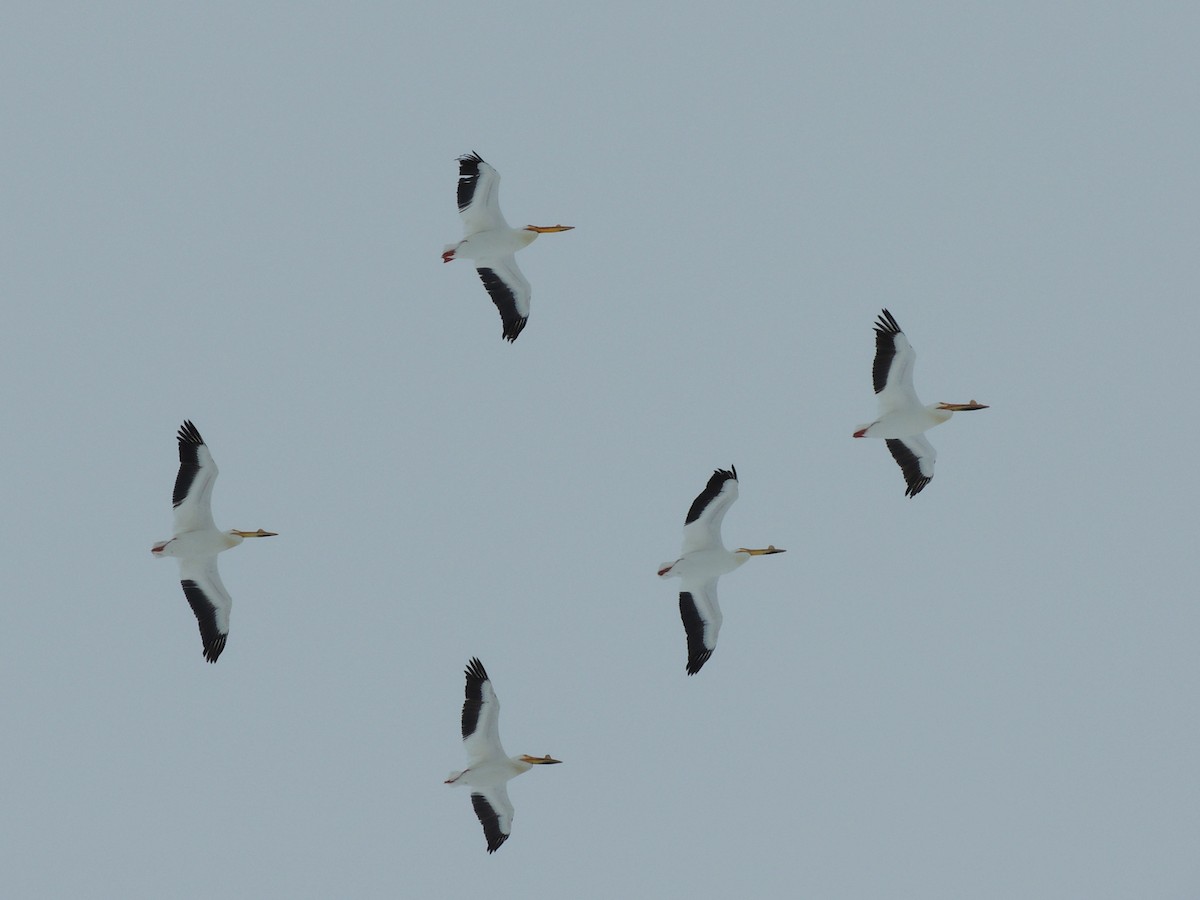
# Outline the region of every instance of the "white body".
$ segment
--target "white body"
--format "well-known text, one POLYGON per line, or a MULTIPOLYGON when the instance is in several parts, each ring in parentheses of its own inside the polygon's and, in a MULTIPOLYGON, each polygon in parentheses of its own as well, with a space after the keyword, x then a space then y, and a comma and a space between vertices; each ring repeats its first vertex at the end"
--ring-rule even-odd
POLYGON ((715 471, 704 491, 696 498, 685 520, 681 556, 673 562, 665 562, 659 566, 658 575, 662 578, 679 577, 682 582, 679 600, 681 617, 687 638, 688 652, 687 673, 691 675, 699 671, 714 651, 723 619, 717 596, 717 582, 720 577, 740 567, 754 555, 782 552, 773 547, 763 550, 728 550, 723 544, 721 526, 725 513, 738 496, 736 469, 715 471))
POLYGON ((872 422, 858 427, 852 436, 884 439, 905 478, 907 486, 906 495, 912 498, 932 480, 937 452, 923 435, 928 430, 949 420, 955 411, 987 408, 973 401, 966 404, 922 404, 916 394, 913 382, 915 351, 888 310, 884 308, 876 323, 876 353, 873 370, 873 379, 878 405, 878 417, 872 422))
POLYGON ((203 530, 187 531, 178 534, 173 538, 152 548, 152 553, 157 557, 171 557, 180 559, 181 563, 187 560, 214 556, 219 553, 242 544, 243 538, 235 534, 211 528, 203 530))
POLYGON ((921 434, 928 430, 949 420, 953 414, 951 411, 939 409, 936 404, 925 406, 919 404, 913 392, 913 406, 887 407, 881 396, 879 404, 880 417, 868 425, 860 426, 859 430, 865 429, 862 437, 888 439, 899 439, 921 434))
POLYGON ((232 600, 221 580, 217 566, 217 555, 242 543, 245 536, 274 536, 260 529, 254 533, 235 530, 221 531, 216 528, 211 511, 211 494, 219 471, 209 450, 193 424, 188 420, 178 432, 180 463, 173 500, 175 537, 152 546, 152 555, 158 558, 171 557, 179 560, 181 585, 197 619, 203 643, 205 659, 214 663, 223 651, 228 633, 232 600))
POLYGON ((488 843, 488 853, 494 852, 509 838, 514 810, 507 792, 507 782, 537 765, 559 763, 548 756, 541 758, 526 756, 508 757, 501 743, 498 730, 499 702, 487 673, 478 659, 474 657, 467 665, 462 724, 464 746, 468 757, 468 768, 448 774, 445 784, 471 786, 473 807, 483 827, 488 843))
MULTIPOLYGON (((463 240, 456 244, 446 246, 445 251, 453 251, 455 259, 464 258, 482 263, 487 262, 494 268, 496 264, 503 264, 515 270, 516 264, 513 254, 529 245, 538 237, 537 232, 521 229, 512 229, 505 224, 477 232, 469 232, 463 240)), ((504 218, 500 217, 501 224, 504 218)))
POLYGON ((512 228, 503 217, 498 200, 500 174, 475 153, 459 157, 458 205, 463 227, 463 240, 445 246, 442 256, 444 263, 460 258, 471 260, 502 319, 502 337, 512 343, 525 327, 530 311, 531 287, 516 263, 515 254, 533 242, 540 233, 570 230, 569 226, 561 226, 512 228))

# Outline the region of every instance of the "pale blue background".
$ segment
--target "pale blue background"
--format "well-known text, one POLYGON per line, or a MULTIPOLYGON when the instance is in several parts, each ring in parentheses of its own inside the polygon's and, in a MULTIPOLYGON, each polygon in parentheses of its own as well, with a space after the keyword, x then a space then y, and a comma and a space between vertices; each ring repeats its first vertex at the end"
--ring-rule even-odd
POLYGON ((1195 473, 1200 9, 1192 3, 505 4, 7 4, 0 16, 3 647, 0 651, 0 868, 12 897, 437 897, 1188 898, 1200 894, 1195 473), (174 564, 153 561, 149 546, 170 534, 176 427, 194 418, 222 469, 213 504, 220 526, 280 531, 221 559, 235 603, 230 644, 217 666, 206 665, 174 564), (513 347, 470 267, 440 264, 441 246, 459 239, 454 157, 475 149, 500 170, 509 221, 578 226, 521 254, 534 294, 531 323, 513 347), (683 514, 713 468, 735 463, 742 495, 724 523, 728 543, 787 547, 722 581, 725 626, 713 661, 689 680, 674 590, 653 569, 678 553, 683 514), (913 501, 882 443, 849 438, 871 415, 872 320, 888 305, 915 344, 922 398, 992 404, 933 432, 938 477, 913 501), (440 783, 464 759, 458 734, 464 662, 482 657, 504 704, 501 726, 508 752, 550 753, 566 762, 513 782, 514 837, 491 858, 465 792, 440 783))

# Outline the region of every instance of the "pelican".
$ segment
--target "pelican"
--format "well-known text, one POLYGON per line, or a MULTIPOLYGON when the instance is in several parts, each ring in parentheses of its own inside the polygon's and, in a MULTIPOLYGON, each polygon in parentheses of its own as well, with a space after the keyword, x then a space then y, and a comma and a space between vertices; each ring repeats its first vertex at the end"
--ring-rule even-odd
POLYGON ((979 410, 989 408, 973 400, 968 403, 939 403, 926 406, 920 403, 913 386, 914 351, 892 314, 885 307, 875 324, 876 352, 873 368, 874 389, 878 397, 879 418, 857 429, 852 437, 884 438, 889 449, 902 471, 907 484, 906 496, 915 497, 933 478, 936 451, 923 435, 925 431, 950 419, 954 412, 979 410))
POLYGON ((151 551, 156 558, 174 557, 179 560, 182 589, 197 619, 202 640, 204 659, 215 664, 225 646, 229 629, 229 619, 232 601, 220 578, 217 566, 217 554, 240 544, 245 538, 277 536, 262 529, 253 532, 238 530, 218 531, 211 514, 211 496, 218 469, 205 442, 192 422, 186 419, 177 434, 180 464, 173 495, 175 537, 155 544, 151 551))
POLYGON ((468 785, 472 788, 471 800, 487 840, 487 853, 492 854, 509 838, 514 810, 507 793, 506 785, 508 781, 538 765, 560 764, 549 756, 539 757, 526 755, 507 757, 500 742, 498 730, 499 702, 486 671, 478 658, 471 658, 465 670, 465 697, 462 713, 462 734, 469 761, 468 769, 450 773, 444 783, 468 785))
POLYGON ((722 620, 717 594, 717 581, 720 576, 736 569, 752 557, 786 552, 771 545, 764 549, 726 550, 720 532, 723 517, 738 495, 736 467, 729 470, 716 469, 704 489, 694 500, 685 520, 681 558, 661 564, 657 573, 662 578, 678 577, 682 579, 682 589, 679 595, 680 613, 687 637, 688 659, 686 669, 689 676, 698 672, 714 652, 722 620))
POLYGON ((475 152, 458 158, 460 169, 457 193, 458 207, 464 225, 464 239, 456 244, 446 245, 441 257, 445 264, 459 258, 474 260, 479 276, 500 314, 503 326, 502 337, 509 342, 514 342, 525 326, 529 315, 531 287, 516 264, 515 253, 532 243, 540 234, 572 230, 574 226, 528 226, 518 229, 510 227, 501 212, 498 201, 500 174, 475 152))

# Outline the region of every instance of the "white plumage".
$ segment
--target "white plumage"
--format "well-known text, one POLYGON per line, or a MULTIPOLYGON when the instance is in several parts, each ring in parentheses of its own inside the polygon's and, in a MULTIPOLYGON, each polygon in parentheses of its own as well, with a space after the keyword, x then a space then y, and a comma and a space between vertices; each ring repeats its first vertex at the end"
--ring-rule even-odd
POLYGON ((508 226, 499 206, 498 197, 500 174, 475 153, 459 157, 460 172, 457 192, 458 206, 464 227, 464 239, 456 244, 446 245, 442 255, 443 263, 460 258, 474 260, 481 280, 502 318, 502 338, 514 342, 525 326, 530 312, 531 287, 516 263, 515 253, 532 243, 539 234, 572 230, 573 226, 528 226, 518 229, 508 226))
POLYGON ((216 558, 219 553, 238 545, 247 537, 268 537, 276 534, 262 529, 252 532, 238 530, 220 531, 216 528, 211 510, 211 496, 218 469, 205 442, 191 421, 185 421, 177 434, 180 463, 173 495, 175 537, 152 546, 154 557, 173 557, 179 560, 182 589, 198 621, 205 659, 214 664, 224 649, 228 634, 232 600, 220 578, 216 558))
POLYGON ((876 353, 873 366, 873 382, 878 401, 879 415, 874 422, 859 427, 852 435, 856 438, 883 438, 903 473, 907 484, 906 496, 913 497, 927 485, 933 477, 936 451, 922 433, 950 419, 954 412, 989 408, 973 400, 963 404, 939 403, 926 406, 920 403, 912 383, 916 354, 891 313, 884 308, 876 323, 876 353))
POLYGON ((659 565, 658 574, 661 578, 680 577, 683 583, 679 597, 680 613, 687 639, 688 657, 686 669, 689 676, 697 673, 714 652, 723 619, 717 597, 717 582, 720 576, 734 570, 754 556, 785 552, 776 548, 726 550, 721 535, 721 524, 725 514, 739 494, 736 468, 729 470, 715 470, 704 490, 696 497, 686 517, 680 559, 659 565))
POLYGON ((501 744, 498 729, 499 702, 486 671, 478 658, 472 658, 466 667, 465 697, 462 712, 462 735, 469 763, 467 768, 450 774, 444 783, 466 785, 472 788, 472 805, 485 833, 488 854, 495 852, 510 836, 514 810, 507 793, 506 782, 537 765, 557 764, 561 762, 548 756, 536 757, 526 755, 507 757, 501 744))

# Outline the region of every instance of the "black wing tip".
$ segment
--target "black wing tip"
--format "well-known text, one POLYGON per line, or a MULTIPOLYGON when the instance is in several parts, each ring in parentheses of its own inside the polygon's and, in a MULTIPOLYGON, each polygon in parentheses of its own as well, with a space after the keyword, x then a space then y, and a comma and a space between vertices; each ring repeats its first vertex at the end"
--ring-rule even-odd
POLYGON ((718 496, 725 483, 730 480, 737 481, 736 468, 731 465, 731 469, 715 469, 705 487, 693 502, 685 519, 685 526, 697 520, 710 503, 718 496))
POLYGON ((473 200, 480 173, 480 166, 486 163, 477 153, 473 152, 458 157, 459 169, 459 178, 457 190, 457 201, 458 209, 461 213, 468 208, 473 200))
POLYGON ((914 497, 918 494, 930 483, 932 479, 928 477, 924 477, 914 482, 909 482, 906 490, 905 495, 910 498, 914 497))
POLYGON ((495 852, 506 842, 510 835, 501 834, 497 839, 488 839, 487 853, 491 854, 495 852))
POLYGON ((481 661, 476 657, 472 657, 469 661, 465 669, 465 674, 467 678, 477 679, 483 681, 489 680, 489 677, 481 661))
POLYGON ((712 650, 705 650, 704 652, 694 657, 690 657, 686 666, 687 675, 690 676, 697 674, 712 655, 712 650))
POLYGON ((198 430, 191 420, 185 420, 183 424, 179 429, 177 435, 178 444, 203 445, 205 442, 198 430))
POLYGON ((180 464, 172 497, 173 508, 179 507, 186 497, 194 482, 201 465, 198 448, 206 445, 196 426, 189 420, 185 420, 177 434, 177 445, 180 464))
POLYGON ((528 317, 521 317, 511 323, 505 322, 502 334, 502 338, 510 343, 514 342, 524 329, 528 321, 528 317))
POLYGON ((223 635, 216 640, 204 645, 203 653, 204 659, 210 663, 216 663, 221 654, 225 648, 227 636, 223 635))
POLYGON ((879 316, 875 325, 875 331, 881 335, 892 335, 902 333, 902 330, 888 309, 884 308, 879 316))

